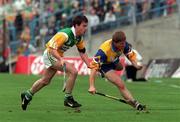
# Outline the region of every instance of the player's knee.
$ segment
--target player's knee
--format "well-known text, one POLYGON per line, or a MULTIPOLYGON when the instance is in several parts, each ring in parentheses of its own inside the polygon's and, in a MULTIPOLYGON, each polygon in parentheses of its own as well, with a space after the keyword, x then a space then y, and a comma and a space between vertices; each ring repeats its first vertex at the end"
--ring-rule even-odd
POLYGON ((74 68, 71 72, 72 77, 73 76, 77 76, 78 75, 78 71, 75 69, 74 68))
POLYGON ((70 74, 68 74, 74 77, 76 77, 78 75, 78 71, 76 69, 73 64, 69 64, 70 69, 69 70, 69 71, 70 74))

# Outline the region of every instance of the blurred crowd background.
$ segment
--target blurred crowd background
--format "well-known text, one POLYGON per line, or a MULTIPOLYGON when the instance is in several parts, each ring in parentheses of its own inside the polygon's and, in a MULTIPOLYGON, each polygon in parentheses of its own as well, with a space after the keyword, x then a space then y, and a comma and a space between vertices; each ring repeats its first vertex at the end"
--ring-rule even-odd
POLYGON ((0 62, 3 62, 7 57, 9 51, 11 51, 11 56, 15 57, 19 55, 28 55, 32 53, 37 53, 43 49, 46 42, 61 28, 71 26, 70 24, 73 17, 79 14, 84 14, 88 17, 89 21, 89 28, 90 32, 87 34, 93 35, 106 30, 118 28, 123 26, 127 26, 135 22, 137 24, 150 19, 171 15, 172 13, 177 12, 177 4, 176 0, 0 0, 0 48, 0 54, 1 52, 0 62), (137 18, 134 22, 134 15, 137 18))

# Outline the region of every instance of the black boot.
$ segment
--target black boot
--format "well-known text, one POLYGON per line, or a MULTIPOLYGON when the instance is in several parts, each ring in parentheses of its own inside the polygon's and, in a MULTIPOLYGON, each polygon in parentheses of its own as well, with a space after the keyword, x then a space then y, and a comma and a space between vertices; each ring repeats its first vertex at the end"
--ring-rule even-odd
POLYGON ((70 97, 66 97, 64 101, 64 106, 70 107, 73 108, 80 107, 82 105, 80 104, 76 101, 74 100, 73 96, 68 96, 70 97))

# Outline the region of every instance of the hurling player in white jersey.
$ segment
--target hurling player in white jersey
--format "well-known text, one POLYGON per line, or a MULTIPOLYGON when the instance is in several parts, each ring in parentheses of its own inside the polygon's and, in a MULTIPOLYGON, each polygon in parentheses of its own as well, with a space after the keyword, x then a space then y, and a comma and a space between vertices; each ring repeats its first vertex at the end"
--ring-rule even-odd
POLYGON ((65 106, 71 107, 74 108, 79 107, 82 105, 81 104, 74 100, 72 93, 76 78, 78 73, 76 69, 73 64, 70 63, 63 60, 63 56, 64 52, 68 50, 72 46, 76 45, 77 48, 79 52, 81 59, 84 61, 88 68, 91 68, 86 51, 84 44, 84 40, 82 40, 82 37, 85 33, 87 29, 88 23, 88 19, 83 15, 79 15, 74 18, 73 22, 73 26, 70 28, 65 28, 56 33, 50 40, 46 45, 46 48, 44 52, 43 58, 45 66, 45 68, 44 73, 42 77, 36 81, 34 83, 31 88, 21 93, 21 97, 22 103, 21 105, 23 110, 26 110, 28 103, 32 100, 32 96, 45 86, 49 84, 51 80, 58 70, 63 72, 65 68, 66 75, 67 74, 68 74, 68 78, 66 82, 65 91, 64 107, 65 106))

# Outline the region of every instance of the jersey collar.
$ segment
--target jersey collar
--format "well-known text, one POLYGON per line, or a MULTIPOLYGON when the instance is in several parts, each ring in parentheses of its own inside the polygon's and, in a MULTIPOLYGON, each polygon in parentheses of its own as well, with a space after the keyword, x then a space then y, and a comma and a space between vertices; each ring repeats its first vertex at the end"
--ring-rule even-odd
POLYGON ((113 43, 114 42, 111 42, 111 46, 113 51, 116 52, 118 52, 116 48, 113 43))
POLYGON ((121 52, 123 51, 118 51, 118 49, 114 46, 113 42, 111 42, 111 46, 113 51, 119 54, 123 53, 121 52))
POLYGON ((74 35, 75 38, 76 36, 75 29, 73 25, 71 28, 71 29, 74 35))

